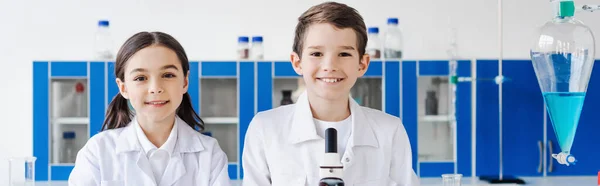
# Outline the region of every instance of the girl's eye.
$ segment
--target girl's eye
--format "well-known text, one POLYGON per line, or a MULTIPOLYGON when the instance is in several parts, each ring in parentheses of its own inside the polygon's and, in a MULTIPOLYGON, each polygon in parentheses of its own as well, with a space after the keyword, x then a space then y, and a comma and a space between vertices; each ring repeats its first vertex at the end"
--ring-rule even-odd
POLYGON ((139 77, 135 77, 134 80, 135 81, 142 81, 146 80, 146 78, 142 76, 137 76, 139 77))
POLYGON ((314 52, 310 54, 311 56, 320 57, 322 56, 322 53, 320 52, 314 52))
POLYGON ((168 78, 172 78, 177 77, 173 74, 169 73, 165 74, 164 73, 163 77, 168 78))
POLYGON ((343 52, 344 53, 340 53, 339 56, 343 57, 347 57, 352 56, 351 54, 343 52))

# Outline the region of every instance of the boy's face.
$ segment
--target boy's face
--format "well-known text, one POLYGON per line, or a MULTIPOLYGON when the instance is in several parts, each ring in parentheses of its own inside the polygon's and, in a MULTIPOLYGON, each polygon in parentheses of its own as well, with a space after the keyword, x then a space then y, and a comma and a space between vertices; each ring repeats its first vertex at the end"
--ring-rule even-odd
POLYGON ((363 76, 367 69, 369 63, 369 59, 368 55, 359 56, 356 33, 350 28, 340 29, 328 23, 312 24, 306 31, 303 45, 302 56, 298 56, 295 52, 291 54, 291 59, 295 72, 302 76, 306 84, 307 92, 310 96, 316 96, 322 99, 328 100, 347 99, 351 89, 358 77, 363 76))

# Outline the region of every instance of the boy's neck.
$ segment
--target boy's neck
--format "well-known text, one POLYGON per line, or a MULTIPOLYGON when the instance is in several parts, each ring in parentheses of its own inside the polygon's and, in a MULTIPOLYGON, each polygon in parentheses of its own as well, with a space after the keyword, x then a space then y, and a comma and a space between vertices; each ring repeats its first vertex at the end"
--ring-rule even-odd
POLYGON ((158 148, 160 148, 167 140, 169 136, 174 125, 175 119, 174 115, 173 117, 168 117, 162 121, 148 121, 143 117, 139 117, 138 116, 137 121, 142 129, 148 140, 158 148))
POLYGON ((308 95, 308 99, 312 114, 313 118, 324 121, 334 122, 341 121, 349 117, 351 113, 350 110, 348 97, 343 97, 339 99, 329 100, 323 99, 315 95, 308 95))

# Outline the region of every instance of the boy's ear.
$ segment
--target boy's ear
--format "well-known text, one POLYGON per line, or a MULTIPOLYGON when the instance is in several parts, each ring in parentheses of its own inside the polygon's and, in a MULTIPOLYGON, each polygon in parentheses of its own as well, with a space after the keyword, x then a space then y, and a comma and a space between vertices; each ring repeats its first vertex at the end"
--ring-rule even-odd
POLYGON ((125 85, 123 81, 122 82, 119 78, 115 78, 117 79, 115 80, 117 84, 119 89, 119 93, 126 99, 128 99, 128 92, 125 85))
POLYGON ((364 54, 361 58, 359 64, 359 77, 362 77, 366 72, 370 63, 370 56, 368 54, 364 54))
POLYGON ((290 55, 291 62, 295 72, 299 75, 302 76, 302 69, 300 63, 300 57, 296 52, 292 52, 291 57, 290 55))

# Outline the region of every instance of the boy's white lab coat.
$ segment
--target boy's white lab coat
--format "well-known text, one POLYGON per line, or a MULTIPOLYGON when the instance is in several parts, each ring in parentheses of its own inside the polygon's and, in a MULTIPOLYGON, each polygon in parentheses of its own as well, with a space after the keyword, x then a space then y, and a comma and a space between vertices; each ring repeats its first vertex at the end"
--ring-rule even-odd
MULTIPOLYGON (((296 104, 284 106, 257 114, 252 121, 246 134, 242 163, 244 172, 243 186, 292 186, 317 185, 320 179, 319 174, 319 167, 322 161, 325 150, 324 139, 317 135, 316 129, 307 97, 306 92, 301 95, 296 104)), ((344 167, 344 177, 345 185, 355 185, 374 186, 382 185, 415 186, 419 185, 418 178, 412 168, 412 161, 411 148, 407 134, 399 118, 387 114, 381 111, 360 106, 353 99, 349 99, 352 118, 352 132, 345 152, 340 152, 341 162, 344 167)))
POLYGON ((90 138, 86 144, 78 153, 75 165, 68 180, 69 186, 130 186, 134 185, 155 186, 188 186, 192 185, 207 186, 230 186, 230 180, 228 173, 227 158, 215 139, 195 131, 184 121, 177 117, 178 126, 178 138, 171 159, 166 168, 160 183, 155 183, 151 166, 138 140, 133 122, 126 127, 102 132, 90 138))

